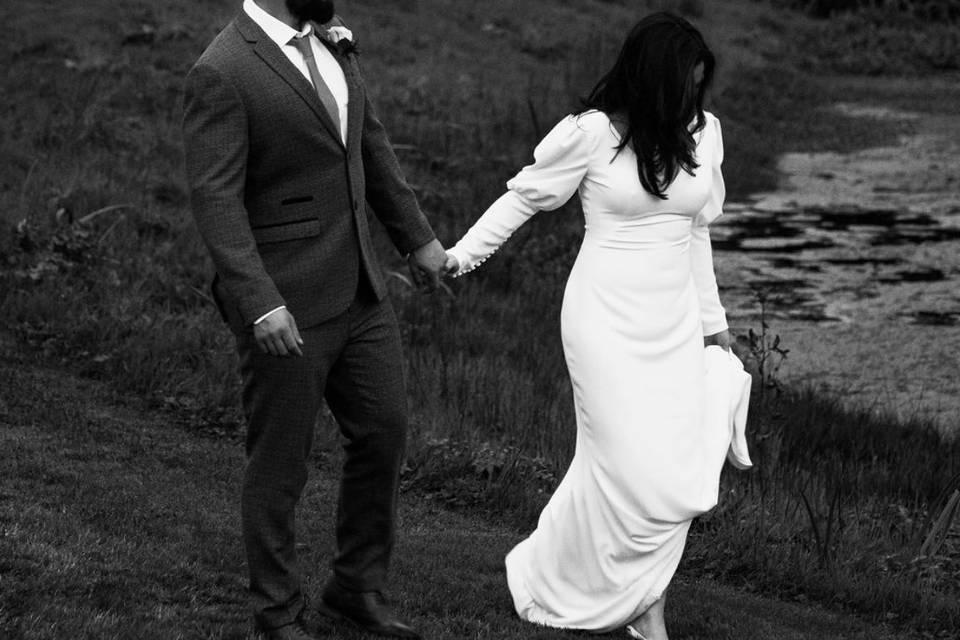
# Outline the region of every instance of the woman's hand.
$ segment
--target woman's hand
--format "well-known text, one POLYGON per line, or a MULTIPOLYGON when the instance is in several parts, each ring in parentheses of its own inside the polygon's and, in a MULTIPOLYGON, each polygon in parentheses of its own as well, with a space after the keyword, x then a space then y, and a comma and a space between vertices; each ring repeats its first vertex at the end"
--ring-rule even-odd
POLYGON ((460 269, 460 265, 458 260, 451 253, 447 252, 446 257, 446 262, 443 270, 445 275, 449 276, 457 273, 460 269))
POLYGON ((726 330, 704 337, 704 345, 706 346, 715 345, 720 347, 729 352, 732 344, 732 337, 728 330, 726 330))

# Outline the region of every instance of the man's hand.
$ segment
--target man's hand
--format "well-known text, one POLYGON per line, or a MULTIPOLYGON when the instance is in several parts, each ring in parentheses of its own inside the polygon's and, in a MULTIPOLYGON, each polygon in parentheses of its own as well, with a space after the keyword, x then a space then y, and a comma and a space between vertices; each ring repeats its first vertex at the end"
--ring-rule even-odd
POLYGON ((444 270, 447 260, 447 255, 440 242, 435 239, 417 249, 409 255, 408 262, 414 282, 420 287, 424 287, 429 291, 434 291, 439 286, 441 274, 444 270))
POLYGON ((724 331, 704 337, 704 346, 717 345, 729 352, 731 348, 732 342, 731 335, 728 330, 724 330, 724 331))
POLYGON ((276 356, 287 356, 291 355, 302 356, 301 346, 303 342, 293 317, 284 307, 272 313, 258 323, 254 325, 254 338, 261 352, 276 356))

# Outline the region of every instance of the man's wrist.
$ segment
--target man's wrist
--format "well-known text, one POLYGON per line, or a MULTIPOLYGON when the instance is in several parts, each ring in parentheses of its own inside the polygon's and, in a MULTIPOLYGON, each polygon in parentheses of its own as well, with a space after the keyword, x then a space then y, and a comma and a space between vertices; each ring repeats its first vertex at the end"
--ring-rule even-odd
POLYGON ((286 309, 286 305, 282 305, 264 314, 254 321, 253 324, 255 326, 261 323, 267 318, 273 314, 281 310, 286 309))
POLYGON ((414 253, 419 252, 429 247, 437 241, 435 237, 430 240, 417 246, 414 250, 414 253))
MULTIPOLYGON (((406 256, 410 256, 416 253, 438 239, 431 229, 428 228, 426 233, 425 233, 418 238, 410 238, 410 242, 407 245, 406 256)), ((403 255, 404 251, 398 245, 398 248, 403 255)))

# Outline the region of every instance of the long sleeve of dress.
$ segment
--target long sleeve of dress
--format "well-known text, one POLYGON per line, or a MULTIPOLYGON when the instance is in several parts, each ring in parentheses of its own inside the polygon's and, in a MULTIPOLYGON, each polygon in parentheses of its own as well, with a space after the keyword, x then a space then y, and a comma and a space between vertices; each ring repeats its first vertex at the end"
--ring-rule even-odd
POLYGON ((592 116, 586 114, 579 116, 569 116, 560 121, 534 150, 534 163, 525 167, 507 183, 507 192, 497 199, 449 252, 458 260, 460 267, 455 275, 459 276, 476 268, 501 246, 521 225, 539 211, 559 208, 576 192, 586 174, 595 141, 584 121, 592 116))
POLYGON ((692 224, 690 252, 691 260, 691 268, 699 299, 704 335, 710 335, 726 330, 728 326, 724 309, 720 302, 716 278, 714 270, 712 250, 708 225, 722 214, 722 209, 725 196, 725 187, 721 170, 723 151, 720 123, 715 117, 709 116, 708 126, 714 129, 704 133, 713 137, 712 155, 708 160, 712 174, 711 190, 707 202, 694 219, 692 224))

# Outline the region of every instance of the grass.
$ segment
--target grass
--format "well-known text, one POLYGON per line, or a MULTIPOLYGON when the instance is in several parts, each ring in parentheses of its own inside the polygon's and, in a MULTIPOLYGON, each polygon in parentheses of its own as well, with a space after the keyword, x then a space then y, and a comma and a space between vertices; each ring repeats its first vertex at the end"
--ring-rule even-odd
POLYGON ((772 4, 790 6, 827 20, 822 20, 819 29, 799 31, 792 56, 801 67, 809 69, 828 69, 834 72, 879 76, 892 74, 907 75, 932 69, 955 72, 960 70, 960 32, 956 29, 960 18, 960 3, 956 0, 917 0, 910 2, 885 0, 770 0, 772 4))
MULTIPOLYGON (((228 439, 203 437, 165 412, 150 411, 139 398, 119 396, 108 385, 32 365, 4 344, 0 383, 6 391, 0 409, 0 553, 0 636, 9 640, 42 640, 66 637, 101 640, 252 639, 245 602, 242 553, 239 538, 237 494, 243 462, 242 445, 228 439)), ((428 638, 509 640, 583 638, 588 634, 539 629, 521 621, 514 615, 504 583, 502 557, 521 536, 516 530, 448 511, 408 493, 401 501, 400 545, 394 561, 391 595, 401 613, 411 618, 428 638)), ((784 603, 733 590, 709 580, 682 576, 672 589, 669 622, 677 640, 801 640, 813 634, 825 640, 887 640, 896 637, 891 630, 807 604, 784 603)), ((328 574, 325 568, 332 548, 335 478, 330 459, 320 455, 304 497, 298 546, 308 595, 316 596, 328 574)), ((368 637, 347 627, 327 624, 310 608, 310 621, 334 639, 357 640, 368 637)))
MULTIPOLYGON (((0 114, 0 234, 0 321, 34 360, 107 382, 117 393, 132 394, 194 431, 229 440, 240 432, 233 342, 208 300, 209 265, 186 210, 178 121, 182 78, 190 64, 237 6, 232 0, 154 3, 130 0, 122 13, 103 0, 80 4, 49 0, 48 7, 69 30, 50 28, 49 12, 0 10, 11 35, 0 44, 5 102, 0 114)), ((742 587, 853 608, 866 618, 944 633, 957 630, 956 548, 952 540, 936 558, 919 557, 919 548, 955 475, 960 456, 921 425, 900 426, 793 391, 752 411, 762 465, 757 473, 724 478, 725 501, 695 528, 683 575, 708 573, 742 587)), ((527 528, 564 470, 573 445, 572 411, 556 321, 565 276, 579 246, 578 208, 573 204, 526 224, 501 253, 445 296, 424 297, 391 279, 405 337, 414 429, 404 486, 418 495, 517 528, 527 528)), ((581 3, 416 0, 390 10, 371 2, 351 2, 346 17, 361 39, 369 84, 404 166, 442 240, 455 240, 527 159, 540 134, 575 104, 609 60, 637 12, 636 3, 585 0, 581 3)), ((16 467, 2 476, 26 494, 48 491, 44 508, 16 504, 5 544, 39 549, 37 558, 17 567, 14 594, 50 589, 56 601, 58 548, 101 554, 72 567, 94 565, 121 581, 114 592, 162 581, 177 611, 208 607, 211 616, 235 616, 237 560, 201 559, 209 530, 213 548, 234 548, 232 505, 195 502, 197 523, 181 548, 160 515, 141 514, 146 529, 117 517, 156 500, 160 485, 114 494, 124 483, 139 487, 132 454, 94 466, 96 443, 72 463, 59 435, 31 444, 29 436, 49 423, 66 425, 76 407, 44 395, 24 399, 14 435, 28 450, 0 459, 16 467), (140 548, 159 558, 184 557, 182 594, 162 577, 163 562, 140 569, 140 548), (63 504, 75 505, 84 515, 59 537, 30 538, 50 530, 63 504), (101 549, 82 521, 114 526, 101 549), (87 469, 112 479, 109 485, 84 480, 87 469)), ((710 106, 724 121, 727 181, 733 199, 776 186, 775 156, 785 150, 848 150, 893 141, 903 125, 851 119, 829 109, 835 101, 877 101, 951 114, 954 90, 928 68, 906 90, 893 83, 821 75, 832 68, 833 26, 752 2, 658 2, 690 13, 714 42, 722 68, 710 106)), ((188 474, 198 472, 229 493, 237 458, 219 465, 200 449, 174 438, 142 443, 158 474, 175 459, 192 461, 171 481, 188 493, 205 484, 188 474)), ((83 590, 80 574, 69 574, 72 616, 90 625, 101 624, 96 603, 114 596, 83 590)), ((429 535, 423 533, 413 557, 433 571, 429 535)), ((481 602, 456 622, 480 635, 481 602)), ((126 617, 109 608, 114 627, 144 620, 142 612, 126 617)), ((403 267, 380 237, 385 265, 393 272, 403 267)), ((111 416, 92 415, 82 426, 93 433, 111 416)), ((446 611, 438 593, 426 610, 439 617, 446 611)), ((481 546, 473 539, 454 536, 445 545, 481 546)), ((494 553, 482 565, 491 577, 494 553)), ((416 505, 421 520, 430 502, 416 505)))
POLYGON ((687 566, 704 575, 725 575, 727 579, 788 597, 801 595, 842 604, 854 610, 873 611, 881 601, 888 621, 910 622, 928 630, 956 629, 960 623, 960 612, 957 608, 960 548, 954 535, 934 557, 920 553, 951 493, 960 487, 960 445, 943 443, 933 430, 922 424, 899 424, 804 393, 791 393, 766 407, 753 405, 755 424, 763 425, 754 440, 758 468, 751 474, 728 474, 724 479, 721 506, 697 522, 687 566))

